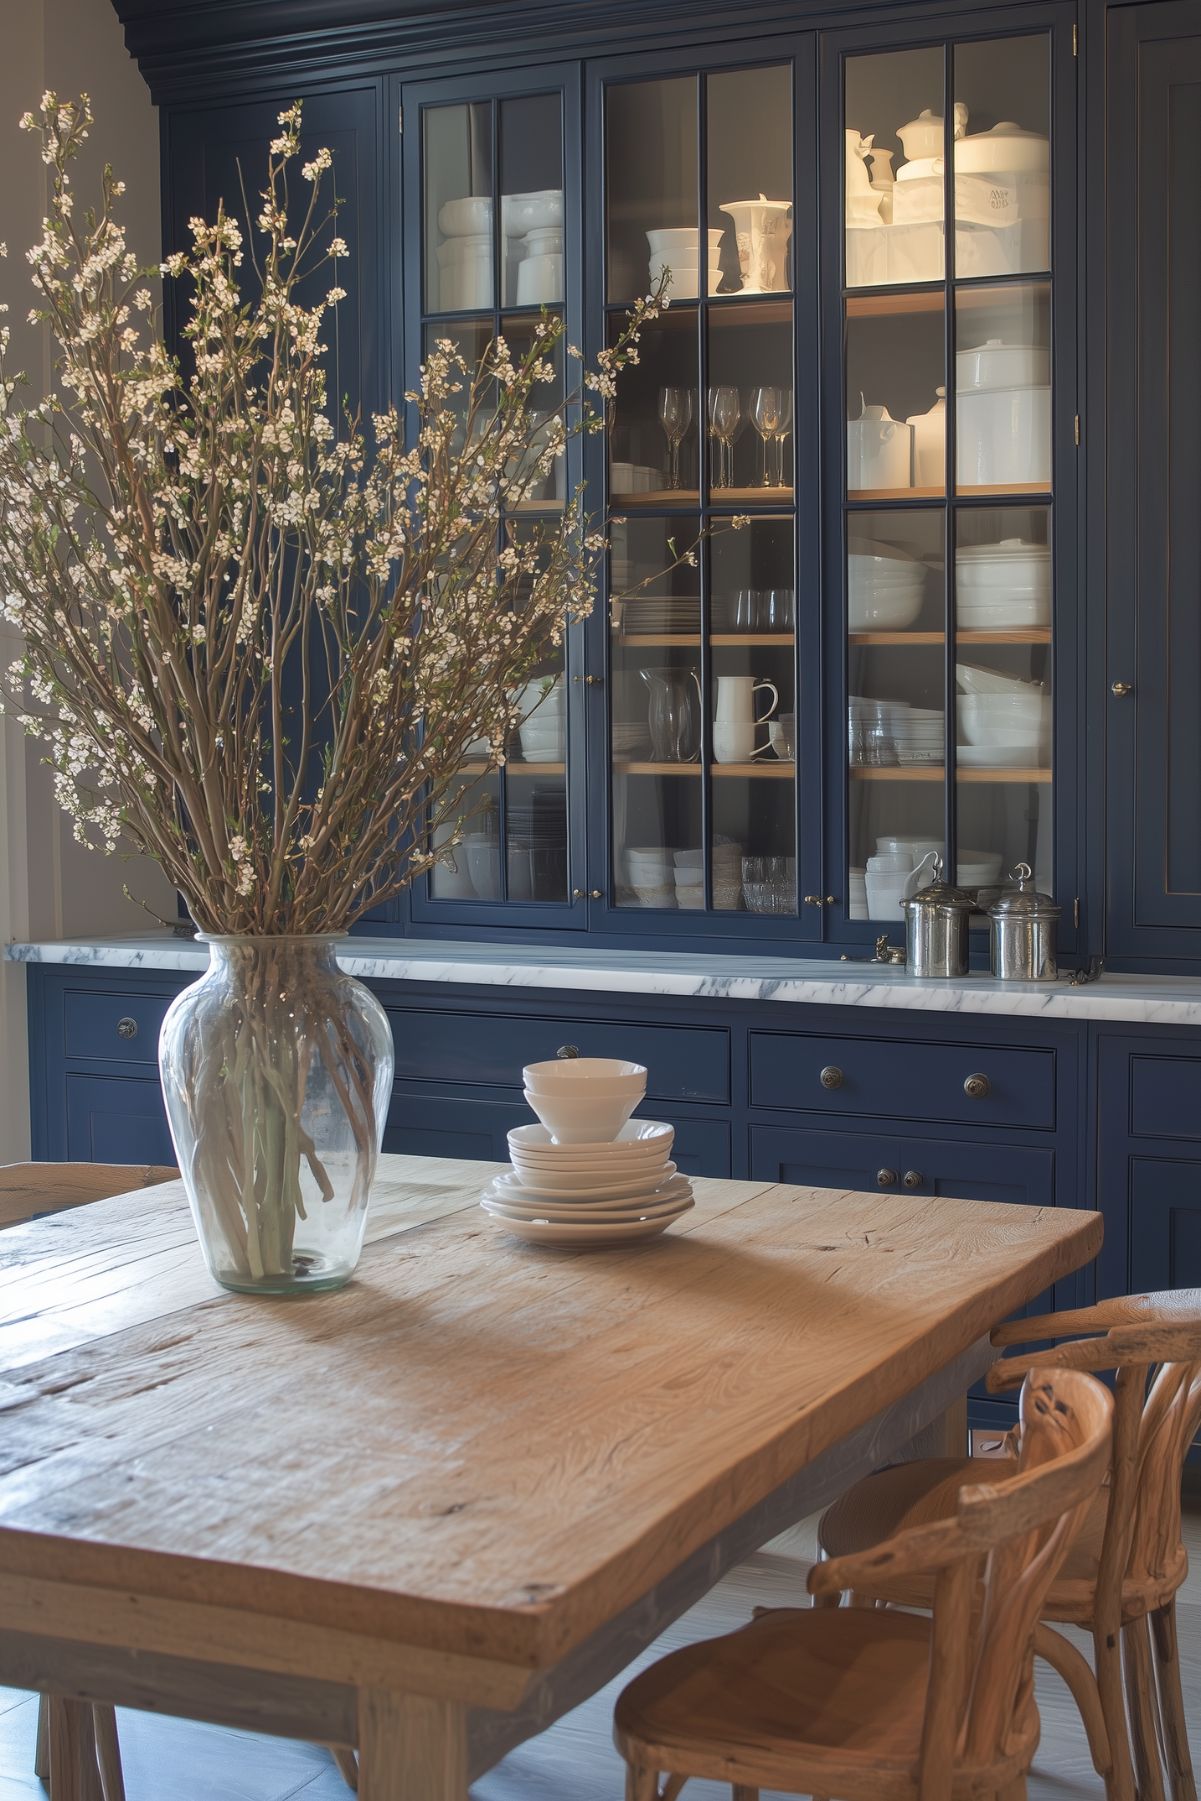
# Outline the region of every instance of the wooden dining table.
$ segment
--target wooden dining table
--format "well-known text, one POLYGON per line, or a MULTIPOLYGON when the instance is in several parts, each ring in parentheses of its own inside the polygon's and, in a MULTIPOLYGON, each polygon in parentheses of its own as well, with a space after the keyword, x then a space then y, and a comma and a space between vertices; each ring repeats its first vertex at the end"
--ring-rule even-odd
POLYGON ((1096 1212, 697 1179, 695 1208, 661 1238, 623 1248, 560 1250, 515 1241, 478 1208, 493 1165, 392 1156, 381 1158, 360 1270, 342 1292, 287 1303, 218 1292, 201 1263, 180 1184, 140 1191, 15 1228, 0 1235, 0 1681, 56 1696, 57 1801, 92 1797, 89 1702, 104 1701, 359 1749, 364 1801, 463 1801, 473 1778, 605 1684, 739 1559, 961 1409, 962 1394, 990 1363, 989 1328, 1095 1256, 1103 1230, 1096 1212))

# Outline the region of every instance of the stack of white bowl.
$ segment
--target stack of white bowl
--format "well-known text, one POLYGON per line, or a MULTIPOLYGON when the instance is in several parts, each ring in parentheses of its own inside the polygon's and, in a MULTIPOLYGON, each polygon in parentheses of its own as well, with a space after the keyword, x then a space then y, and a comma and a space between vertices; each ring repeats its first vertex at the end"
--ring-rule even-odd
POLYGON ((664 1122, 629 1119, 645 1093, 647 1073, 644 1066, 618 1059, 574 1058, 535 1063, 524 1068, 525 1098, 542 1123, 513 1129, 508 1135, 512 1167, 488 1186, 481 1203, 485 1211, 509 1233, 531 1241, 564 1246, 620 1244, 657 1235, 693 1206, 691 1186, 670 1159, 675 1130, 664 1122))
MULTIPOLYGON (((646 234, 650 246, 649 275, 651 290, 657 289, 665 269, 670 271, 669 299, 696 299, 700 292, 700 254, 701 232, 699 227, 649 229, 646 234)), ((721 282, 720 249, 723 232, 719 227, 707 230, 707 293, 717 293, 721 282)))
POLYGON ((502 196, 502 221, 510 270, 516 264, 516 303, 521 306, 557 303, 564 298, 563 230, 564 214, 564 191, 560 188, 507 195, 502 196))
POLYGON ((457 311, 475 308, 491 308, 494 303, 493 263, 493 203, 491 197, 469 196, 446 201, 438 212, 438 225, 444 241, 437 248, 440 306, 443 311, 457 311))
POLYGON ((917 619, 924 600, 927 565, 897 547, 868 540, 853 543, 848 555, 848 626, 854 632, 905 628, 917 619))
POLYGON ((674 880, 674 853, 670 847, 663 846, 629 847, 625 853, 628 878, 637 904, 644 907, 661 907, 674 908, 677 904, 674 880))
POLYGON ((1023 681, 970 665, 957 666, 959 736, 958 761, 965 767, 996 768, 1041 767, 1050 751, 1052 722, 1051 695, 1040 683, 1023 681))
POLYGON ((521 692, 520 699, 524 715, 518 731, 522 758, 526 763, 551 763, 563 761, 565 754, 565 691, 560 677, 555 677, 552 682, 534 681, 527 683, 521 692))
POLYGON ((1051 561, 1049 545, 1010 538, 994 543, 960 547, 956 554, 956 604, 958 623, 963 630, 999 630, 1046 626, 1051 622, 1051 561))
POLYGON ((1051 486, 1051 395, 1048 347, 991 339, 975 347, 959 351, 956 358, 957 404, 956 434, 959 485, 1006 486, 1032 484, 1051 486))

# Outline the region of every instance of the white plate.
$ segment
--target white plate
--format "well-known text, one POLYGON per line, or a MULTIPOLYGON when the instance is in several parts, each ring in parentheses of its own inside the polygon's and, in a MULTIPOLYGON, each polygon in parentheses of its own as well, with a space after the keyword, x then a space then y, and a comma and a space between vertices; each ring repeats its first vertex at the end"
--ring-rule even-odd
POLYGON ((648 1239, 658 1235, 671 1225, 676 1215, 605 1224, 581 1225, 529 1221, 491 1215, 497 1228, 528 1242, 560 1247, 581 1248, 588 1246, 616 1246, 648 1239))
POLYGON ((503 1206, 511 1205, 536 1210, 576 1211, 583 1216, 599 1209, 625 1211, 631 1208, 664 1203, 671 1204, 691 1194, 691 1186, 686 1177, 674 1176, 662 1182, 644 1180, 635 1194, 593 1196, 572 1192, 555 1195, 539 1194, 505 1177, 495 1178, 483 1192, 483 1198, 503 1206))
POLYGON ((578 1228, 598 1224, 605 1225, 664 1218, 669 1220, 690 1209, 694 1204, 690 1194, 659 1203, 646 1203, 583 1211, 567 1206, 544 1205, 540 1207, 507 1202, 485 1196, 481 1201, 482 1209, 493 1218, 538 1221, 578 1228))
POLYGON ((616 1151, 632 1156, 653 1156, 669 1148, 674 1136, 674 1127, 666 1122, 634 1119, 627 1122, 613 1140, 562 1145, 556 1143, 543 1124, 530 1124, 511 1129, 506 1136, 511 1148, 556 1160, 583 1164, 605 1158, 616 1151))
POLYGON ((1010 768, 1039 767, 1042 755, 1037 745, 1024 744, 1016 746, 997 745, 983 746, 973 746, 961 745, 957 747, 956 760, 959 765, 966 768, 1010 768))
POLYGON ((588 1201, 633 1198, 646 1194, 648 1186, 663 1186, 675 1177, 678 1168, 674 1162, 666 1161, 663 1165, 649 1171, 640 1169, 632 1174, 598 1182, 592 1172, 548 1172, 529 1164, 524 1170, 516 1169, 496 1178, 492 1186, 517 1198, 529 1195, 555 1199, 588 1201))

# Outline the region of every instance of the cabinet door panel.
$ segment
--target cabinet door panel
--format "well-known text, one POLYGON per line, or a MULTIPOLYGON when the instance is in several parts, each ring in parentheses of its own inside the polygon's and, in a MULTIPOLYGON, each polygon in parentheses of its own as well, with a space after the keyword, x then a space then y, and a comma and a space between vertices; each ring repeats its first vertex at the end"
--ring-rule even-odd
POLYGON ((839 1133, 755 1125, 751 1129, 751 1178, 810 1186, 866 1191, 876 1188, 880 1171, 891 1171, 895 1183, 900 1152, 896 1139, 856 1133, 839 1133))
POLYGON ((1135 1157, 1130 1160, 1128 1190, 1131 1222, 1130 1245, 1130 1277, 1133 1291, 1201 1286, 1201 1161, 1135 1157))
POLYGON ((1111 598, 1109 683, 1130 684, 1132 692, 1109 697, 1109 945, 1111 953, 1194 958, 1201 950, 1201 718, 1194 700, 1201 669, 1201 518, 1196 505, 1195 473, 1201 458, 1201 349, 1196 330, 1196 297, 1201 281, 1201 220, 1193 178, 1177 151, 1201 132, 1201 4, 1117 7, 1111 15, 1108 120, 1109 415, 1108 588, 1111 598))
POLYGON ((66 1076, 66 1156, 73 1161, 174 1164, 176 1159, 157 1079, 71 1074, 66 1076))
POLYGON ((511 1104, 474 1102, 456 1099, 439 1100, 402 1094, 394 1096, 390 1109, 383 1144, 384 1152, 487 1161, 508 1162, 507 1131, 516 1126, 530 1123, 531 1115, 519 1099, 511 1104))

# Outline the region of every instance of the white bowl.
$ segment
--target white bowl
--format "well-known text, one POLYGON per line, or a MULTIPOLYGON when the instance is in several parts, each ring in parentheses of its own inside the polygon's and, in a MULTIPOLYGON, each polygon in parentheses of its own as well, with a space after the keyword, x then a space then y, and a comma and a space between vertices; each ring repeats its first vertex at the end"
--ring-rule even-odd
POLYGON ((990 591, 998 587, 1010 592, 1013 588, 1036 588, 1049 590, 1051 570, 1049 544, 1010 538, 987 544, 960 546, 956 554, 956 578, 960 592, 990 591))
POLYGON ((586 1092, 568 1094, 561 1091, 543 1094, 525 1089, 523 1098, 558 1143, 592 1143, 612 1141, 627 1121, 641 1098, 640 1092, 607 1097, 586 1092))
POLYGON ((491 197, 476 196, 449 200, 439 209, 438 220, 439 228, 445 237, 458 237, 491 232, 493 215, 493 205, 491 197))
POLYGON ((1029 694, 1037 691, 1035 684, 1017 677, 1006 676, 994 670, 972 664, 958 663, 956 669, 957 686, 966 694, 1029 694))
MULTIPOLYGON (((667 253, 693 250, 695 261, 700 241, 700 228, 695 226, 679 228, 664 228, 648 229, 645 234, 651 251, 667 253)), ((724 233, 724 228, 709 228, 706 236, 711 255, 714 246, 719 246, 724 233)))
POLYGON ((892 595, 860 591, 852 587, 848 596, 848 625, 851 632, 903 628, 913 623, 921 612, 924 596, 922 589, 892 595))
POLYGON ((1017 387, 1044 387, 1050 381, 1050 358, 1048 346, 1009 344, 998 338, 990 338, 982 344, 958 351, 956 358, 957 389, 960 395, 967 391, 1017 387))
POLYGON ((505 233, 510 236, 522 236, 531 231, 562 226, 564 219, 564 191, 560 188, 501 196, 502 220, 505 233))
POLYGON ((849 551, 852 556, 878 560, 889 565, 921 565, 922 560, 895 544, 863 537, 849 539, 849 551))
POLYGON ((648 1076, 646 1067, 632 1060, 600 1057, 563 1057, 536 1062, 523 1068, 523 1079, 526 1087, 539 1091, 554 1087, 598 1080, 640 1081, 644 1087, 648 1076))

